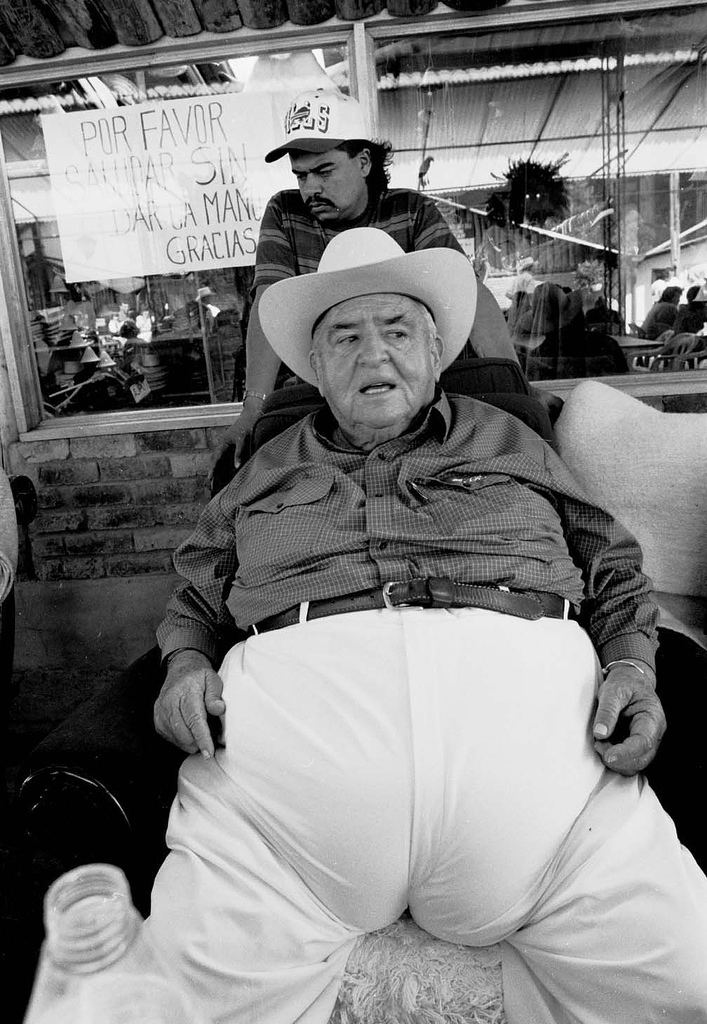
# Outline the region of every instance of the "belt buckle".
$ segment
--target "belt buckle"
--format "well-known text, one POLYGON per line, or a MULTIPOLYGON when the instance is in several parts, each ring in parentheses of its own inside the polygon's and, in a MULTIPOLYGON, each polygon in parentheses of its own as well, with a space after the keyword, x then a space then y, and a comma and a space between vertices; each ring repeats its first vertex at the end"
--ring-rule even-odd
POLYGON ((450 607, 454 602, 454 583, 451 579, 442 577, 431 577, 427 578, 418 578, 406 581, 390 581, 383 585, 382 594, 385 607, 390 609, 404 607, 450 607), (397 586, 406 587, 408 592, 405 600, 393 600, 391 590, 397 586))

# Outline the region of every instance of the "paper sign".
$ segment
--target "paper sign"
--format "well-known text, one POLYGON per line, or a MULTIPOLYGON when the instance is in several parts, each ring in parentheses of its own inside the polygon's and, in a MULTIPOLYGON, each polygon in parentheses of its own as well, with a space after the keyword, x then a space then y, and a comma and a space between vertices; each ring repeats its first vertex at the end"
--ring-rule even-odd
POLYGON ((138 403, 150 394, 151 390, 148 382, 144 378, 139 381, 129 386, 129 389, 135 402, 138 403))
POLYGON ((295 185, 287 160, 265 165, 264 154, 281 141, 282 96, 246 93, 199 96, 95 110, 45 115, 41 117, 66 276, 69 283, 165 273, 181 273, 254 264, 258 231, 264 207, 274 191, 295 185))

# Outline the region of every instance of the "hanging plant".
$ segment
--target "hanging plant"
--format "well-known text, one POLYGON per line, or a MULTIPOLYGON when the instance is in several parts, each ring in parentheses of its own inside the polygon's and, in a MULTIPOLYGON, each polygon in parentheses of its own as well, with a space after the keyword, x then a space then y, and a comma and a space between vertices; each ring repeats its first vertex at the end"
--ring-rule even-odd
POLYGON ((532 160, 522 160, 510 161, 508 169, 498 180, 506 182, 506 187, 492 193, 487 202, 487 214, 491 222, 503 226, 529 224, 542 226, 562 220, 569 211, 569 199, 566 183, 560 172, 570 157, 566 154, 558 160, 545 163, 532 160))
POLYGON ((599 260, 594 259, 582 261, 578 264, 574 274, 574 284, 575 288, 592 288, 603 283, 604 279, 604 266, 599 260))

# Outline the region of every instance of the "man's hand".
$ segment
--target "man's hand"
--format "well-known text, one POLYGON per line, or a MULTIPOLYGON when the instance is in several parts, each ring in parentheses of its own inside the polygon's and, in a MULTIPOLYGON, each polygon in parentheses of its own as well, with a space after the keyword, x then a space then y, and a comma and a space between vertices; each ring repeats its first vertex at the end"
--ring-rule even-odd
POLYGON ((652 675, 644 675, 633 665, 626 663, 616 663, 610 670, 599 691, 598 705, 593 724, 594 746, 606 767, 620 774, 629 776, 641 771, 649 764, 655 755, 666 728, 666 721, 662 706, 655 690, 655 685, 652 675), (624 725, 628 730, 628 736, 614 736, 618 725, 624 725), (613 735, 615 742, 610 741, 613 735))
POLYGON ((247 435, 262 411, 264 397, 274 390, 280 364, 280 360, 266 338, 259 321, 259 302, 267 286, 260 285, 257 289, 249 317, 246 338, 246 363, 247 369, 245 385, 246 395, 243 402, 243 409, 236 423, 227 430, 222 440, 222 445, 210 477, 212 491, 216 491, 233 477, 243 460, 244 443, 247 435))
POLYGON ((560 397, 542 389, 536 388, 531 385, 531 396, 539 400, 546 410, 550 419, 551 425, 555 423, 563 407, 564 403, 560 397))
POLYGON ((209 476, 209 482, 212 493, 216 493, 231 480, 242 463, 244 444, 253 425, 257 420, 262 410, 262 401, 247 399, 235 424, 227 429, 221 440, 221 444, 209 476))
POLYGON ((159 735, 188 753, 200 752, 208 759, 214 755, 214 744, 209 726, 207 715, 219 717, 225 712, 225 704, 222 698, 222 681, 204 654, 195 650, 178 651, 170 660, 166 679, 155 704, 153 717, 156 730, 159 735))

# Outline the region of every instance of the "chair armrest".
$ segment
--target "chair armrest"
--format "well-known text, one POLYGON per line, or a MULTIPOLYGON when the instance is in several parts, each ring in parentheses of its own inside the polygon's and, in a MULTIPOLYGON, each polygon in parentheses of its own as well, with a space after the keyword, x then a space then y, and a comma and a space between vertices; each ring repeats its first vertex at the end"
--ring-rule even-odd
POLYGON ((177 775, 184 753, 160 738, 154 730, 151 710, 164 678, 159 649, 155 647, 133 664, 120 678, 83 703, 33 749, 20 767, 14 811, 21 842, 33 854, 38 852, 56 864, 57 874, 78 864, 101 860, 119 864, 127 874, 137 904, 146 907, 153 878, 166 852, 165 833, 169 810, 176 791, 177 775))

